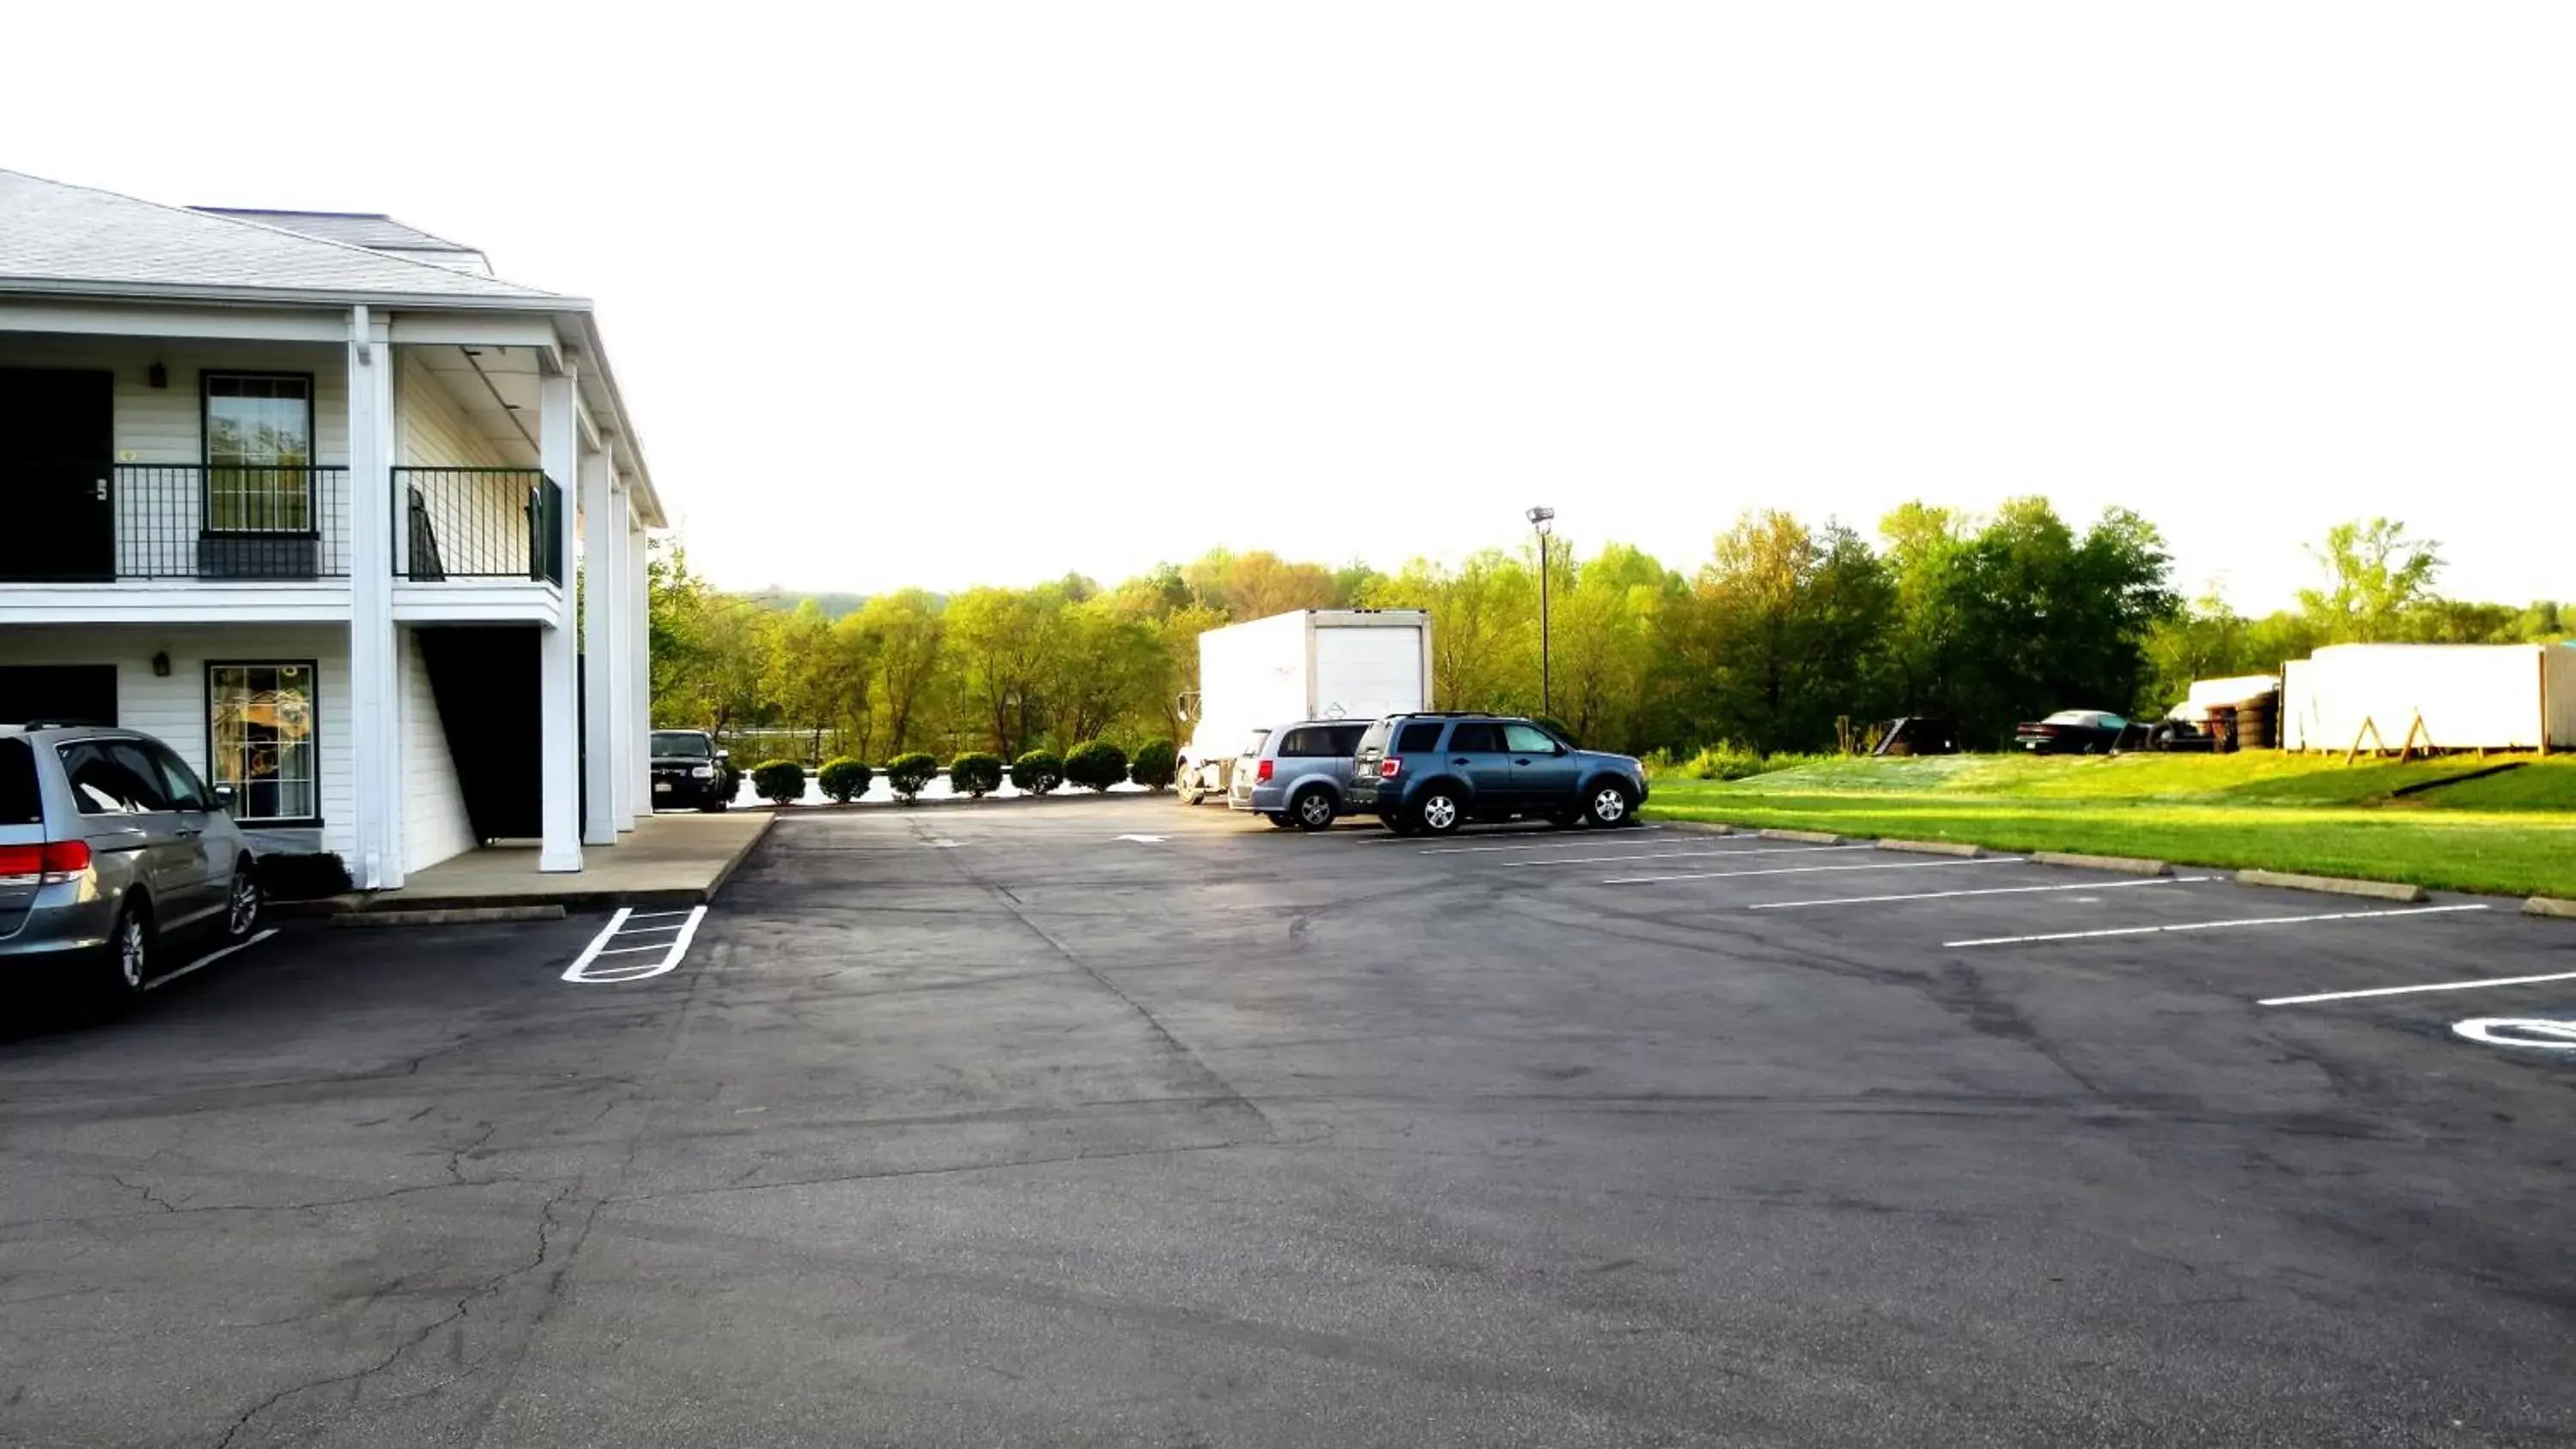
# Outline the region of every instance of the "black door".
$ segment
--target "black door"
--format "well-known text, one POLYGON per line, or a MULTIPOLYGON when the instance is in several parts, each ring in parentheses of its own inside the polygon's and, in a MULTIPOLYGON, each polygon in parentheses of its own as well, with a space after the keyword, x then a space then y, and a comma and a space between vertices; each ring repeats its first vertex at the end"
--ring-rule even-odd
POLYGON ((112 487, 113 424, 112 375, 104 372, 0 369, 0 579, 86 581, 113 579, 115 562, 112 487))
POLYGON ((118 672, 116 665, 0 665, 0 724, 44 723, 113 726, 117 724, 118 672))

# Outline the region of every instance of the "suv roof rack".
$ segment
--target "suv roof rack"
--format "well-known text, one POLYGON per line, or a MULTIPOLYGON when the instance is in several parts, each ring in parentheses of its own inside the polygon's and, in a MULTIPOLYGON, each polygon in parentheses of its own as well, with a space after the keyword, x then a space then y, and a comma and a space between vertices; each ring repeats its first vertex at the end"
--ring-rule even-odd
POLYGON ((1393 717, 1422 718, 1520 718, 1516 716, 1493 711, 1467 710, 1424 710, 1393 711, 1393 717))

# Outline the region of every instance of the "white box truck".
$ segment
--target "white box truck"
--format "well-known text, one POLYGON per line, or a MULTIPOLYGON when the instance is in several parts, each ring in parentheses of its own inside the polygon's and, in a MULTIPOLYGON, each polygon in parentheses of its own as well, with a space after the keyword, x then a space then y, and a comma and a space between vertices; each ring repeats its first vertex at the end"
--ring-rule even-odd
POLYGON ((1335 609, 1293 612, 1211 630, 1199 636, 1199 688, 1194 701, 1185 701, 1193 732, 1180 760, 1179 789, 1185 804, 1226 793, 1233 764, 1254 732, 1302 719, 1373 720, 1386 714, 1431 708, 1431 623, 1427 611, 1335 609))

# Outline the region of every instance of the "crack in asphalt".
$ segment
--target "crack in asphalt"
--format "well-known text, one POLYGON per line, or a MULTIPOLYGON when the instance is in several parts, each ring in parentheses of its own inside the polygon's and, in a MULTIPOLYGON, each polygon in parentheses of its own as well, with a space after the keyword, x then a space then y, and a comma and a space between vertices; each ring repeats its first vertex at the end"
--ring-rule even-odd
MULTIPOLYGON (((545 1266, 552 1246, 550 1231, 554 1210, 570 1197, 574 1189, 567 1185, 543 1203, 538 1213, 536 1250, 530 1260, 481 1281, 456 1299, 447 1311, 402 1340, 376 1362, 354 1371, 325 1376, 281 1389, 242 1412, 215 1442, 214 1449, 230 1449, 236 1439, 258 1419, 285 1402, 313 1392, 343 1385, 353 1385, 351 1403, 369 1379, 388 1370, 443 1329, 469 1316, 475 1302, 498 1293, 513 1280, 545 1266)), ((560 1273, 548 1289, 549 1297, 560 1285, 560 1273)))
MULTIPOLYGON (((969 864, 952 852, 949 859, 959 875, 1002 905, 1007 914, 1047 945, 1056 955, 1104 989, 1139 1016, 1170 1051, 1218 1086, 1222 1095, 1260 1121, 1265 1137, 1276 1139, 1277 1126, 1260 1107, 1177 1036, 1154 1011, 1100 972, 1051 932, 1035 922, 1015 897, 977 876, 969 864)), ((929 837, 917 822, 913 827, 915 835, 926 842, 929 837)))
POLYGON ((770 1182, 733 1184, 700 1188, 681 1188, 606 1199, 605 1205, 629 1205, 679 1198, 715 1196, 801 1187, 871 1181, 940 1176, 1075 1163, 1100 1162, 1234 1150, 1242 1148, 1295 1147, 1314 1145, 1318 1138, 1292 1139, 1265 1138, 1255 1142, 1235 1141, 1096 1152, 1081 1152, 1045 1157, 918 1168, 885 1169, 770 1182))

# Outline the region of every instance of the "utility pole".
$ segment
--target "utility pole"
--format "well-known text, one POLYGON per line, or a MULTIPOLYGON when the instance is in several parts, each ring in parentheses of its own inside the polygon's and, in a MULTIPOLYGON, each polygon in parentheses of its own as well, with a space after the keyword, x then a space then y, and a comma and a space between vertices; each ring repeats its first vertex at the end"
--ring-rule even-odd
POLYGON ((1552 508, 1540 506, 1528 509, 1525 516, 1535 531, 1538 541, 1542 639, 1542 714, 1553 718, 1549 630, 1549 539, 1555 512, 1552 508))

